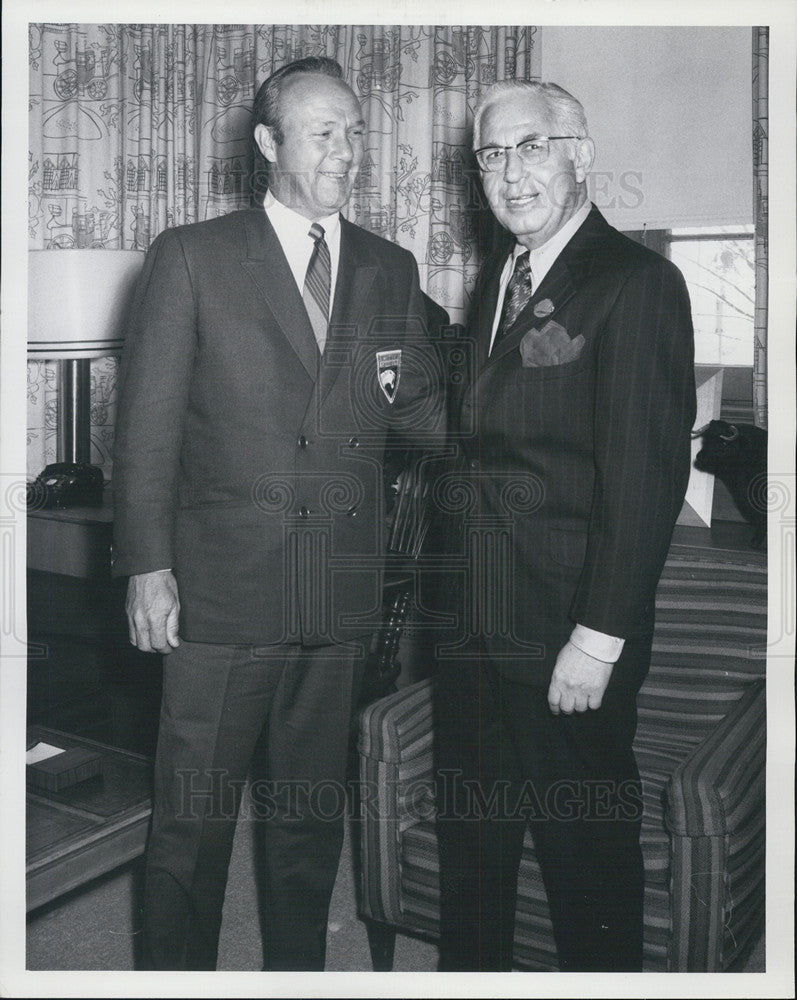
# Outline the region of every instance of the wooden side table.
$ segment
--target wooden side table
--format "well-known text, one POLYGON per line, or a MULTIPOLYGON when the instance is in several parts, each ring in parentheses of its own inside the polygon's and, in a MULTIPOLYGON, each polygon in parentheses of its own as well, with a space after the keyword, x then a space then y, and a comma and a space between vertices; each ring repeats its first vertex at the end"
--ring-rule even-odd
POLYGON ((36 726, 28 728, 28 741, 42 741, 62 748, 85 747, 100 752, 102 759, 102 773, 58 793, 29 788, 26 798, 26 869, 27 911, 33 910, 144 853, 151 810, 152 762, 146 757, 46 728, 36 726))
POLYGON ((62 510, 30 509, 27 519, 27 560, 29 570, 52 573, 85 579, 110 579, 110 561, 113 513, 107 489, 102 507, 77 506, 62 510))
POLYGON ((126 581, 112 580, 110 560, 113 512, 108 490, 103 507, 73 507, 63 510, 30 510, 27 519, 28 573, 28 627, 30 650, 28 661, 28 723, 66 731, 138 752, 154 752, 161 684, 161 657, 138 652, 129 642, 124 606, 126 581))

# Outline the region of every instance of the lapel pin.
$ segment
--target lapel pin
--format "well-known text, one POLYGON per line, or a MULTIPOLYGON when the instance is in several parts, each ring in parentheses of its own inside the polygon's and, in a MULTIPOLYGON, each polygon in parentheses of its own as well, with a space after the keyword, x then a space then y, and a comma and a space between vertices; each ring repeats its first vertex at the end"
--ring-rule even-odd
POLYGON ((553 303, 550 299, 546 298, 535 304, 533 311, 535 317, 541 318, 549 315, 553 312, 555 308, 553 303))

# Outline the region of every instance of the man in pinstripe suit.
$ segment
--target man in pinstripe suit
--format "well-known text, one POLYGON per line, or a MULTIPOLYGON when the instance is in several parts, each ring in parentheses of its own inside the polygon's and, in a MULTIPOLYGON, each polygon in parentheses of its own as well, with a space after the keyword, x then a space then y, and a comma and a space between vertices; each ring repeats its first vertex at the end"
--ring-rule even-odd
POLYGON ((483 266, 468 332, 475 342, 476 370, 454 399, 452 419, 475 512, 451 545, 470 556, 470 579, 459 612, 468 627, 468 644, 441 649, 437 727, 439 735, 438 833, 441 851, 441 970, 498 970, 511 968, 517 876, 526 824, 530 823, 551 911, 560 967, 564 970, 636 970, 642 963, 641 791, 632 746, 636 723, 636 695, 649 666, 655 591, 687 484, 695 404, 691 310, 683 277, 671 263, 613 230, 587 198, 587 177, 595 154, 581 104, 556 85, 512 80, 492 86, 476 114, 474 142, 484 190, 494 215, 512 237, 483 266))

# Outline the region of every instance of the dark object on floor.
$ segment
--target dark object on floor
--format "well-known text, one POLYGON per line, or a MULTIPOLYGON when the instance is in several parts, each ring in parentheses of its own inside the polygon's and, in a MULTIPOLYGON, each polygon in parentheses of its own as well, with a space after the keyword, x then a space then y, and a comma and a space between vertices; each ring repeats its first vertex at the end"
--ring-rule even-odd
POLYGON ((695 459, 694 466, 699 470, 713 474, 724 483, 741 514, 753 527, 750 544, 753 548, 760 548, 766 539, 767 525, 767 432, 759 427, 747 424, 733 424, 720 420, 712 420, 708 425, 695 433, 694 437, 702 436, 702 447, 695 459))
POLYGON ((62 509, 74 506, 101 506, 103 496, 104 480, 102 472, 98 467, 70 462, 56 462, 46 466, 33 483, 28 484, 27 506, 37 509, 62 509))

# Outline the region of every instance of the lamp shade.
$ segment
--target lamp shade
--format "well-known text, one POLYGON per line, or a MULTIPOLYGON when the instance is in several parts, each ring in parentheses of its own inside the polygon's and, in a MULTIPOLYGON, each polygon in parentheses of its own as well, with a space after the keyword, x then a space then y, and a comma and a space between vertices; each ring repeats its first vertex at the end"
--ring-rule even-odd
POLYGON ((121 353, 124 339, 124 324, 145 254, 136 250, 87 249, 30 250, 28 257, 28 356, 32 359, 90 359, 121 353))

